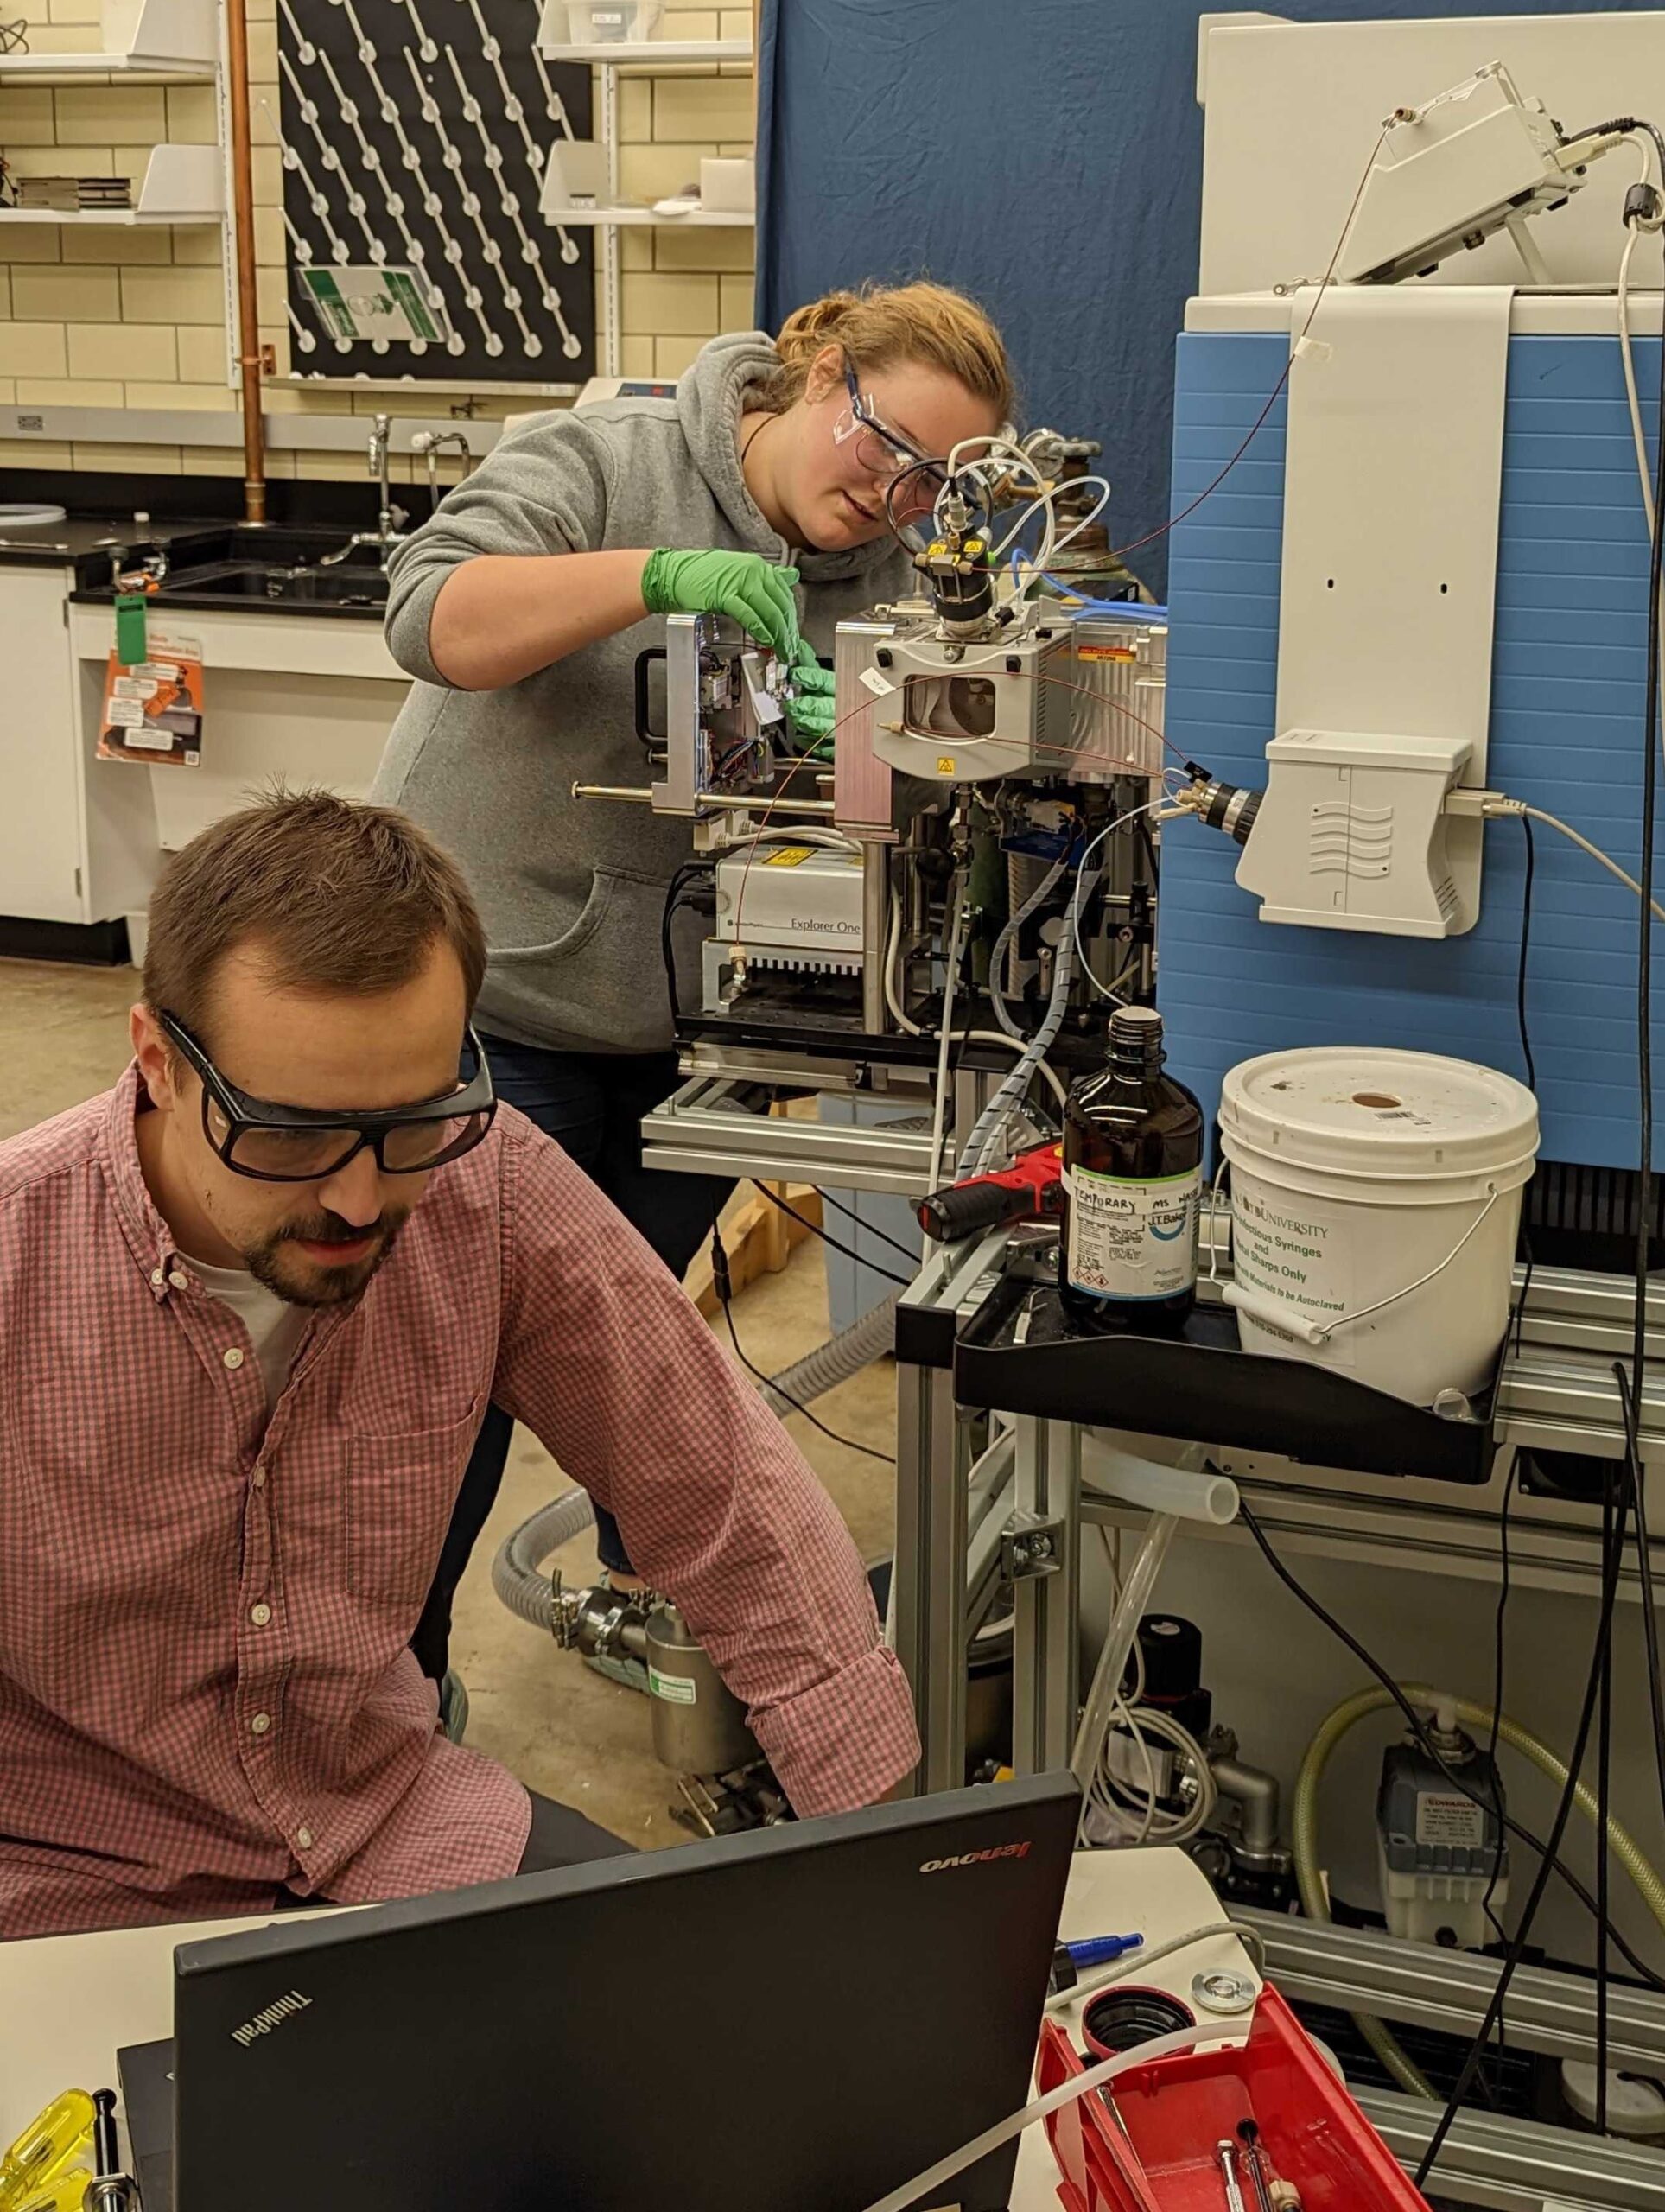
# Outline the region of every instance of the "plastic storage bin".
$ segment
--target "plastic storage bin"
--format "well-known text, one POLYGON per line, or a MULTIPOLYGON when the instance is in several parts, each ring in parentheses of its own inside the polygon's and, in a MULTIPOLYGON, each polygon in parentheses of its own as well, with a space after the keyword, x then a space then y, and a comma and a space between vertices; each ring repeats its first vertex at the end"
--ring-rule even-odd
POLYGON ((661 15, 663 0, 568 0, 569 38, 573 45, 639 42, 652 38, 661 15))
MULTIPOLYGON (((1103 2093, 1090 2094, 1045 2122, 1062 2179, 1058 2193, 1064 2212, 1222 2212, 1226 2201, 1214 2145, 1234 2136, 1240 2118, 1254 2116, 1279 2176, 1294 2183, 1310 2212, 1427 2212, 1427 2202, 1365 2119, 1287 2006, 1268 1986, 1260 1992, 1246 2044, 1228 2049, 1223 2043, 1156 2059, 1115 2079, 1108 2106, 1103 2093)), ((1044 2094, 1084 2069, 1072 2041, 1055 2022, 1044 2022, 1035 2082, 1044 2094)))
MULTIPOLYGON (((893 1276, 910 1271, 898 1243, 913 1254, 922 1251, 923 1236, 910 1201, 899 1197, 839 1189, 831 1193, 836 1203, 826 1207, 824 1220, 827 1231, 857 1255, 855 1260, 828 1245, 824 1249, 829 1317, 835 1334, 863 1318, 897 1287, 893 1276)), ((822 1093, 817 1104, 821 1122, 868 1127, 917 1118, 917 1109, 889 1108, 867 1099, 855 1099, 844 1093, 822 1093)))

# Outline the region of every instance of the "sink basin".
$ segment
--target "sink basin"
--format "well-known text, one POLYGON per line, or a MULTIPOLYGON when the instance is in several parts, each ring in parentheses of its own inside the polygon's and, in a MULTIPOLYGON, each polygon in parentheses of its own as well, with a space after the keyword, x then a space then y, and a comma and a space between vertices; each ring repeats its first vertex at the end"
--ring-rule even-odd
POLYGON ((289 566, 264 563, 226 561, 173 570, 164 582, 157 595, 162 600, 181 597, 208 597, 238 602, 299 602, 375 609, 386 607, 389 583, 378 567, 368 563, 346 563, 338 567, 289 566))

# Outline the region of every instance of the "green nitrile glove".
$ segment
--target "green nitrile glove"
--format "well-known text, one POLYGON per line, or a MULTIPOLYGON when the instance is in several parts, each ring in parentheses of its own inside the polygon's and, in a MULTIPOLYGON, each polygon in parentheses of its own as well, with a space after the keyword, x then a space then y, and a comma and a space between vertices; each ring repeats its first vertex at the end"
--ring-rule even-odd
POLYGON ((832 698, 835 688, 834 674, 822 666, 808 642, 801 640, 793 667, 793 679, 800 696, 814 698, 832 698))
POLYGON ((802 693, 785 702, 786 715, 793 728, 804 737, 817 742, 832 738, 836 718, 835 702, 831 696, 832 678, 828 675, 826 694, 802 693))
POLYGON ((651 553, 644 570, 641 589, 650 613, 719 613, 730 617, 785 661, 792 661, 801 644, 792 587, 798 582, 796 569, 775 566, 747 551, 657 550, 651 553))

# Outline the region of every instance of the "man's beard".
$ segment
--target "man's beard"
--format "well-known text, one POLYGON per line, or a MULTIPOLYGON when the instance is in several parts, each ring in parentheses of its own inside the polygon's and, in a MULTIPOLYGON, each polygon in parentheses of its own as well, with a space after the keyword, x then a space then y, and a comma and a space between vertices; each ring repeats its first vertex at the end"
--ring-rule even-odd
POLYGON ((251 1274, 285 1301, 301 1307, 324 1308, 347 1303, 359 1295, 392 1252, 410 1208, 384 1212, 372 1225, 355 1227, 327 1210, 293 1224, 242 1254, 251 1274), (365 1260, 328 1268, 305 1255, 297 1255, 309 1274, 298 1282, 282 1266, 286 1246, 302 1241, 319 1243, 357 1243, 370 1236, 378 1238, 377 1247, 365 1260))

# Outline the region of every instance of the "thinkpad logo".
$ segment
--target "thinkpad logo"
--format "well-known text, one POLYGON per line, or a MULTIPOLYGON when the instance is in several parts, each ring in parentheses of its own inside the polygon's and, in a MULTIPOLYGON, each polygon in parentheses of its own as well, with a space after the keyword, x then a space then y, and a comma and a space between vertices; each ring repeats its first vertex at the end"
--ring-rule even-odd
POLYGON ((1030 1840, 1026 1840, 923 1862, 919 1870, 922 1874, 931 1874, 952 1869, 967 1867, 1000 1860, 1020 1859, 1027 1856, 1031 1847, 1030 1840))
POLYGON ((313 1999, 292 1989, 232 2031, 232 2038, 240 2048, 247 2049, 257 2037, 266 2036, 289 2018, 310 2005, 313 1999))

